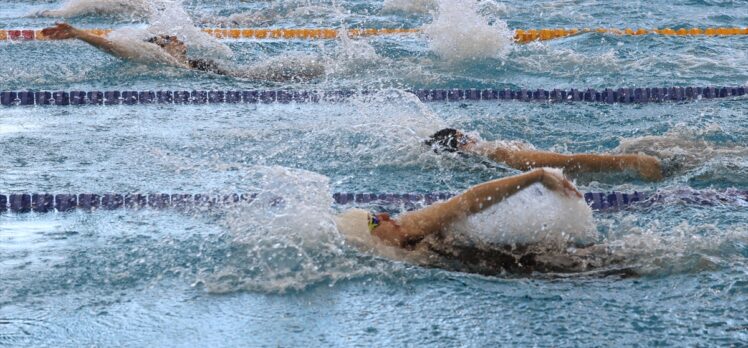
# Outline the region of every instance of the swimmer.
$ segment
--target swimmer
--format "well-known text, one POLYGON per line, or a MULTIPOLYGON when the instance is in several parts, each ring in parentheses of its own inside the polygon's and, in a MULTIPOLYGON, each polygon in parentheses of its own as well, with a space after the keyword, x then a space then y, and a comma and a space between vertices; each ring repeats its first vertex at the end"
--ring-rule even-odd
POLYGON ((659 158, 642 154, 624 154, 620 155, 598 154, 562 154, 546 151, 538 151, 528 144, 512 144, 497 142, 486 142, 455 129, 445 128, 432 135, 424 144, 431 146, 435 151, 458 152, 483 156, 495 161, 504 163, 510 167, 520 170, 525 171, 535 168, 546 167, 562 168, 565 172, 578 173, 603 172, 613 172, 631 170, 637 172, 640 177, 649 181, 657 181, 663 179, 662 167, 659 158))
POLYGON ((583 204, 582 195, 568 179, 557 169, 539 168, 521 174, 476 185, 446 201, 436 203, 421 209, 401 214, 395 218, 386 213, 373 214, 360 209, 351 209, 339 215, 335 221, 341 233, 351 240, 360 239, 368 233, 377 242, 404 252, 426 252, 432 255, 424 264, 462 271, 486 274, 546 272, 568 273, 589 271, 610 264, 614 259, 603 246, 588 244, 575 245, 573 241, 557 238, 561 243, 530 242, 526 244, 509 243, 502 245, 483 243, 460 243, 453 230, 456 225, 527 189, 535 184, 541 184, 548 190, 572 202, 583 204))
MULTIPOLYGON (((187 55, 188 48, 185 43, 175 36, 165 35, 158 35, 147 40, 148 43, 155 45, 170 57, 169 64, 182 68, 224 75, 261 80, 276 81, 303 80, 309 80, 324 74, 324 67, 314 61, 310 63, 299 61, 277 60, 276 65, 262 64, 242 70, 227 69, 220 67, 215 61, 199 59, 189 59, 187 55)), ((56 40, 77 39, 85 42, 111 55, 127 60, 137 58, 130 47, 97 35, 76 28, 66 23, 58 23, 54 26, 43 29, 42 33, 49 39, 56 40)))

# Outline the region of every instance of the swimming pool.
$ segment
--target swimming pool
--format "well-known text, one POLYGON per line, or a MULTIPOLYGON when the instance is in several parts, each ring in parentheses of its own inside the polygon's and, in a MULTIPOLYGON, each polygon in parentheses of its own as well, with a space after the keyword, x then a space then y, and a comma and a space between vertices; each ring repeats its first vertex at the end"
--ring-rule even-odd
MULTIPOLYGON (((630 255, 643 276, 625 279, 592 275, 487 277, 419 267, 378 257, 348 246, 323 218, 331 203, 331 192, 455 192, 481 181, 517 173, 504 167, 457 156, 439 156, 418 145, 423 136, 447 124, 480 133, 486 139, 525 140, 540 148, 572 152, 609 150, 658 137, 657 151, 672 154, 700 152, 697 164, 655 184, 624 177, 581 178, 576 182, 582 191, 676 191, 688 188, 705 191, 748 188, 746 98, 635 105, 594 103, 452 102, 423 103, 403 90, 414 88, 585 88, 589 87, 745 85, 748 80, 746 40, 742 37, 621 36, 588 34, 558 40, 517 46, 498 58, 440 57, 424 36, 396 36, 347 41, 226 41, 238 65, 291 52, 323 56, 329 74, 313 82, 277 84, 235 79, 117 61, 79 42, 0 42, 2 90, 130 90, 365 89, 381 91, 338 103, 10 107, 0 108, 0 193, 43 192, 66 193, 93 192, 270 192, 284 196, 302 216, 279 215, 277 210, 253 211, 244 207, 190 211, 148 209, 40 214, 0 214, 0 346, 301 346, 458 346, 748 345, 748 211, 744 200, 726 200, 704 205, 666 199, 655 204, 593 215, 602 239, 630 255)), ((482 1, 482 14, 505 20, 509 28, 570 27, 684 27, 746 26, 740 2, 695 1, 679 5, 630 2, 620 6, 597 1, 525 2, 521 5, 482 1)), ((378 27, 418 27, 431 21, 431 15, 416 12, 418 1, 387 1, 387 6, 406 9, 384 13, 379 1, 342 1, 339 11, 292 12, 299 6, 330 8, 329 3, 300 1, 281 9, 277 27, 378 27)), ((43 2, 2 1, 4 28, 42 28, 55 20, 23 16, 31 11, 60 5, 43 2)), ((183 3, 191 17, 224 16, 273 6, 265 2, 231 4, 211 1, 183 3)), ((124 16, 85 15, 70 21, 90 27, 120 27, 142 14, 124 16)))

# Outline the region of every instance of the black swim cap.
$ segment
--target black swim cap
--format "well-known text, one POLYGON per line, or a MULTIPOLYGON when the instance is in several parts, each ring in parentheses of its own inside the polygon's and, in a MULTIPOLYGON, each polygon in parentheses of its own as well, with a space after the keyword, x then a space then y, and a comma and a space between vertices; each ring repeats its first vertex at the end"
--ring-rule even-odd
POLYGON ((457 130, 452 128, 445 128, 434 133, 429 139, 425 141, 425 144, 431 146, 435 152, 439 152, 441 150, 449 152, 456 152, 458 148, 457 130))
POLYGON ((150 38, 145 42, 153 43, 158 45, 162 47, 172 42, 173 41, 178 41, 178 38, 175 36, 167 35, 163 34, 165 35, 158 35, 150 38))

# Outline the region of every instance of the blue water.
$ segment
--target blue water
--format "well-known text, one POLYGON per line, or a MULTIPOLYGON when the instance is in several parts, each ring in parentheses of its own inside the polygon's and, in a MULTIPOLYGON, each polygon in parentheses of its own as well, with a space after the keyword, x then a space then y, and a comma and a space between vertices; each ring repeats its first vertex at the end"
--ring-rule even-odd
MULTIPOLYGON (((420 35, 348 41, 225 42, 234 54, 226 64, 244 65, 294 52, 322 56, 328 73, 322 78, 300 83, 268 83, 124 62, 77 42, 0 42, 0 90, 43 89, 241 89, 266 87, 296 89, 370 88, 384 91, 344 103, 203 106, 23 107, 0 109, 0 192, 229 192, 266 191, 286 196, 298 211, 310 213, 302 219, 247 207, 189 212, 152 210, 0 215, 0 346, 577 346, 748 346, 748 209, 741 199, 705 206, 672 200, 622 211, 594 214, 601 241, 626 254, 641 276, 626 278, 590 274, 487 277, 427 268, 376 256, 347 244, 317 213, 329 210, 329 192, 408 192, 457 191, 482 181, 517 173, 505 167, 458 156, 439 156, 418 145, 423 136, 447 124, 479 133, 485 139, 523 140, 539 148, 565 152, 616 151, 620 146, 654 137, 661 141, 649 149, 663 154, 698 153, 691 164, 658 184, 623 175, 577 178, 581 191, 702 190, 748 189, 748 108, 744 99, 639 105, 500 103, 479 102, 423 104, 401 91, 410 88, 569 88, 639 86, 744 85, 748 80, 748 43, 744 37, 623 37, 589 34, 544 43, 515 46, 505 55, 451 63, 431 50, 428 38, 420 35)), ((740 1, 692 1, 669 4, 632 1, 621 4, 593 1, 503 3, 483 0, 483 13, 514 28, 567 27, 689 27, 748 26, 748 13, 740 1)), ((379 1, 341 1, 333 12, 329 2, 286 2, 278 8, 268 27, 418 27, 433 21, 429 13, 383 12, 379 1), (292 12, 294 8, 317 5, 312 16, 292 12)), ((63 3, 0 1, 0 28, 42 28, 57 19, 24 16, 35 10, 60 7, 63 3)), ((184 8, 195 22, 278 6, 273 2, 185 1, 184 8)), ((69 20, 84 27, 143 27, 143 14, 82 14, 69 20)))

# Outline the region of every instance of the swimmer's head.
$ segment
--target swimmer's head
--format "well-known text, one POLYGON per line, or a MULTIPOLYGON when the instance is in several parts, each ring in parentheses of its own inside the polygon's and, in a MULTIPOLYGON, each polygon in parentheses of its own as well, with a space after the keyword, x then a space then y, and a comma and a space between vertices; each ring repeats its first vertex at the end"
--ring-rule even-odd
POLYGON ((176 36, 166 35, 160 35, 158 36, 154 36, 147 40, 147 42, 156 44, 157 45, 171 54, 175 56, 186 56, 187 51, 187 47, 183 41, 179 40, 176 36))
POLYGON ((394 231, 401 229, 396 220, 392 219, 388 213, 380 213, 374 214, 362 209, 354 208, 347 210, 336 216, 334 220, 339 231, 346 241, 360 248, 367 248, 376 247, 381 251, 377 246, 400 246, 391 241, 385 240, 382 236, 395 235, 402 235, 401 231, 394 231), (372 226, 373 220, 378 220, 376 226, 372 226))
POLYGON ((403 247, 407 246, 409 241, 402 238, 407 238, 403 233, 400 226, 396 220, 391 219, 389 213, 378 213, 376 214, 368 213, 367 220, 367 226, 370 235, 375 236, 382 242, 388 245, 393 246, 403 247))
POLYGON ((378 214, 369 213, 368 218, 368 228, 370 233, 374 231, 377 228, 384 224, 387 225, 392 223, 389 213, 376 213, 378 214))
POLYGON ((152 37, 150 39, 146 40, 147 42, 156 44, 160 46, 161 47, 165 47, 172 43, 173 42, 181 42, 176 36, 168 35, 160 35, 152 37))
POLYGON ((452 152, 458 151, 460 145, 464 145, 474 141, 467 135, 453 128, 445 128, 434 133, 429 139, 425 141, 425 145, 431 146, 433 150, 437 153, 441 151, 452 152))
POLYGON ((373 214, 368 211, 360 209, 350 209, 337 216, 335 220, 338 228, 347 239, 360 240, 366 239, 371 236, 373 231, 390 227, 395 221, 391 219, 388 213, 381 213, 373 214))

